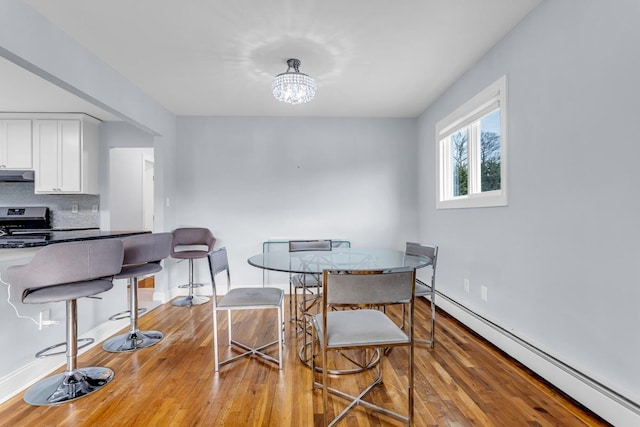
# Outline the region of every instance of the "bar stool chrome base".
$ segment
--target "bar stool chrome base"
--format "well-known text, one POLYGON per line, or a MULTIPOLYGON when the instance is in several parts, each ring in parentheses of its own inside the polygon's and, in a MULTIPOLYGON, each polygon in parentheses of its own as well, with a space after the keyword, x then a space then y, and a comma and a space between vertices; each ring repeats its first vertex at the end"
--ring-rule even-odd
POLYGON ((131 332, 113 337, 104 342, 103 347, 105 351, 117 353, 124 352, 129 352, 152 346, 156 344, 164 338, 162 332, 150 330, 151 331, 137 331, 131 334, 131 332))
POLYGON ((210 298, 203 296, 193 295, 188 296, 176 299, 171 302, 173 306, 189 306, 200 305, 209 302, 210 298))
POLYGON ((97 391, 113 379, 114 375, 113 371, 107 368, 101 367, 85 367, 74 371, 70 371, 47 378, 28 389, 24 396, 24 401, 29 404, 37 406, 47 406, 56 405, 75 400, 97 391))

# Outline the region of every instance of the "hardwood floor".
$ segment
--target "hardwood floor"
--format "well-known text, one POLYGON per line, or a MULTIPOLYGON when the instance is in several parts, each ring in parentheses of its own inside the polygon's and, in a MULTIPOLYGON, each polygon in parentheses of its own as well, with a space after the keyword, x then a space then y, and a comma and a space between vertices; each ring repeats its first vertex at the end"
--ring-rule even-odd
MULTIPOLYGON (((107 366, 116 372, 114 380, 103 389, 77 401, 54 407, 34 407, 22 402, 22 393, 0 406, 0 425, 12 426, 318 426, 321 421, 321 393, 311 391, 311 372, 297 359, 297 342, 287 323, 284 370, 279 371, 275 365, 248 358, 222 367, 218 375, 213 372, 211 304, 192 307, 175 307, 168 302, 140 318, 140 328, 164 331, 165 338, 155 346, 132 353, 115 354, 105 352, 98 345, 79 357, 78 366, 107 366)), ((468 331, 445 313, 439 312, 436 334, 437 342, 434 350, 417 346, 415 353, 415 426, 595 426, 607 424, 468 331)), ((404 406, 405 354, 403 349, 393 349, 385 360, 385 389, 375 392, 374 399, 404 406)), ((272 336, 269 327, 273 327, 270 314, 259 312, 244 312, 234 322, 247 340, 254 338, 265 341, 272 336)), ((346 426, 400 426, 397 421, 356 408, 339 424, 346 426)), ((349 387, 363 383, 359 376, 352 375, 333 380, 349 387)), ((428 302, 422 300, 417 304, 418 320, 428 317, 428 302)), ((344 405, 341 400, 331 399, 334 410, 344 405)), ((426 334, 424 327, 417 325, 417 333, 426 334)), ((226 326, 226 316, 220 316, 221 325, 226 326)), ((391 310, 389 314, 397 316, 399 311, 391 310)))

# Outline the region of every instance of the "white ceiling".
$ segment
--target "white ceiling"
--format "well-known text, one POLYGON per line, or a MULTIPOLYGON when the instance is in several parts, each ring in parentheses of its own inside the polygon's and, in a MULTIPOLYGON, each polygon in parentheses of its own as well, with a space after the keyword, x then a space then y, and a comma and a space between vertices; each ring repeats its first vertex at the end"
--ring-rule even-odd
MULTIPOLYGON (((413 117, 418 115, 538 4, 540 0, 148 0, 23 0, 28 4, 143 90, 152 98, 177 115, 413 117), (286 60, 292 57, 302 60, 300 71, 317 79, 318 93, 311 103, 293 106, 277 102, 270 93, 271 77, 286 70, 286 60)), ((1 86, 14 79, 21 82, 9 92, 16 107, 4 105, 9 99, 0 100, 0 110, 43 111, 74 111, 78 108, 91 108, 77 98, 56 88, 41 89, 48 84, 38 77, 21 75, 20 68, 2 59, 0 66, 1 86)))

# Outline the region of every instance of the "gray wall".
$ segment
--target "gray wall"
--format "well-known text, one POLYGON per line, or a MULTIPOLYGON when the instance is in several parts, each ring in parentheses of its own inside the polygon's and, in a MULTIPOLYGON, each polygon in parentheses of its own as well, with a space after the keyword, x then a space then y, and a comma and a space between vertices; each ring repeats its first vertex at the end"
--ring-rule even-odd
POLYGON ((179 117, 177 127, 178 152, 176 156, 176 195, 174 203, 178 207, 177 226, 204 226, 210 228, 218 239, 217 246, 227 246, 234 278, 240 283, 255 284, 262 280, 262 272, 247 264, 246 258, 262 251, 262 241, 272 238, 347 238, 356 246, 391 247, 402 249, 406 240, 415 237, 417 232, 416 185, 416 119, 235 118, 179 117))
POLYGON ((420 197, 420 240, 441 245, 437 284, 442 292, 513 333, 636 402, 640 402, 640 343, 637 330, 640 325, 640 242, 638 182, 635 172, 640 154, 636 125, 640 108, 640 52, 638 48, 640 4, 637 0, 597 1, 555 0, 544 2, 467 73, 419 118, 420 197), (509 207, 435 211, 435 123, 505 73, 508 77, 509 207), (488 303, 480 300, 480 285, 488 286, 488 303), (463 291, 463 279, 470 279, 470 294, 463 291))

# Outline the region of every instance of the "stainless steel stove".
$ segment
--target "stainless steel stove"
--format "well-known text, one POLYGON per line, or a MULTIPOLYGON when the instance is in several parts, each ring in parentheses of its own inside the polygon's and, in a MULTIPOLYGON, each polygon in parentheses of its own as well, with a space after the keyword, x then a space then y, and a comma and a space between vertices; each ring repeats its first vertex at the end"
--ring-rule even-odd
POLYGON ((0 248, 18 248, 30 246, 37 246, 45 243, 49 238, 51 234, 49 211, 48 207, 0 207, 0 248))

